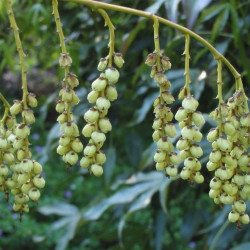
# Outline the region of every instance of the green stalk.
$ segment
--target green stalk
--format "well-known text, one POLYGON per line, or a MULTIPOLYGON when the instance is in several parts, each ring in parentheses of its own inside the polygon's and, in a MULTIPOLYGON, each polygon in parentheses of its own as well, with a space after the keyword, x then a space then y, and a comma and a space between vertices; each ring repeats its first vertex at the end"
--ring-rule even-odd
MULTIPOLYGON (((19 34, 19 29, 16 22, 14 14, 12 8, 11 1, 9 0, 5 0, 5 3, 9 19, 12 30, 13 29, 15 41, 20 60, 21 71, 22 85, 22 93, 23 91, 22 99, 23 107, 24 109, 28 109, 27 100, 28 93, 27 78, 27 72, 25 60, 26 55, 25 54, 23 50, 22 43, 19 34)), ((26 157, 29 158, 29 141, 28 137, 26 138, 25 139, 25 149, 26 157)), ((22 121, 25 125, 26 121, 23 119, 25 118, 22 118, 22 121)))
MULTIPOLYGON (((62 24, 60 20, 60 17, 58 9, 58 1, 56 0, 52 0, 52 9, 53 9, 52 13, 54 16, 55 21, 57 30, 57 33, 59 37, 60 41, 61 52, 66 54, 67 53, 68 53, 66 48, 65 39, 62 28, 62 24)), ((70 121, 70 115, 71 105, 67 103, 65 103, 65 108, 67 113, 68 121, 70 121)), ((65 75, 65 81, 66 87, 69 87, 67 79, 67 75, 69 74, 69 67, 65 67, 64 69, 65 75)))
POLYGON ((184 74, 185 78, 185 84, 184 88, 186 89, 186 92, 188 96, 191 95, 189 86, 191 82, 190 75, 190 63, 189 65, 190 58, 190 54, 189 50, 190 46, 190 38, 189 34, 185 34, 185 49, 183 53, 184 56, 185 54, 185 70, 184 74))
POLYGON ((154 42, 156 55, 156 59, 157 71, 161 71, 161 64, 160 60, 161 54, 160 48, 159 33, 159 22, 156 16, 153 16, 153 20, 154 22, 153 26, 154 32, 154 42))
POLYGON ((228 60, 220 53, 207 41, 203 38, 194 32, 182 26, 170 21, 158 16, 152 15, 151 13, 135 9, 107 3, 97 1, 89 0, 60 0, 63 1, 72 2, 74 3, 83 4, 87 6, 91 7, 92 10, 96 10, 100 8, 105 9, 131 14, 143 17, 154 20, 154 19, 158 19, 158 22, 166 25, 178 30, 184 34, 188 34, 189 35, 201 43, 212 53, 215 58, 220 58, 223 63, 225 63, 228 68, 236 79, 240 78, 241 76, 238 72, 228 60))
POLYGON ((0 91, 0 99, 3 103, 5 108, 3 118, 0 120, 0 124, 3 124, 4 123, 6 118, 8 115, 10 107, 10 105, 3 95, 2 94, 0 91))
POLYGON ((109 53, 108 57, 109 61, 108 66, 111 67, 113 62, 113 57, 115 50, 114 48, 115 44, 114 39, 115 41, 115 31, 114 33, 115 28, 112 23, 106 11, 102 9, 97 9, 97 11, 101 14, 105 21, 105 25, 103 26, 108 26, 110 35, 110 40, 108 45, 109 49, 109 53))
POLYGON ((219 102, 219 122, 218 126, 219 132, 219 136, 221 136, 223 131, 223 124, 221 112, 221 104, 224 103, 223 97, 222 94, 222 84, 223 86, 222 77, 222 64, 221 59, 218 59, 217 62, 217 79, 218 93, 216 98, 218 98, 219 102))
POLYGON ((25 62, 25 58, 26 56, 23 50, 22 43, 20 39, 19 33, 19 29, 16 23, 14 15, 12 8, 11 1, 9 0, 5 0, 5 3, 9 19, 11 27, 13 30, 18 53, 19 54, 21 70, 22 80, 22 85, 23 95, 22 100, 24 108, 25 109, 27 109, 27 97, 28 93, 27 82, 27 71, 25 62))

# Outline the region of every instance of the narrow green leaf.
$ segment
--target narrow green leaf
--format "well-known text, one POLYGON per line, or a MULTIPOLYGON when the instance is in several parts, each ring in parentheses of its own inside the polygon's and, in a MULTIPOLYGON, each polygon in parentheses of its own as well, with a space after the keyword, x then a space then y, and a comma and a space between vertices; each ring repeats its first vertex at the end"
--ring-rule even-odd
POLYGON ((225 8, 222 12, 221 12, 219 16, 216 20, 213 26, 212 30, 212 34, 211 41, 215 41, 214 40, 218 35, 218 33, 219 35, 221 31, 222 32, 228 20, 229 14, 229 9, 227 4, 225 8))
POLYGON ((66 203, 57 203, 53 205, 44 206, 39 208, 38 211, 43 214, 45 215, 49 215, 53 214, 63 216, 73 215, 77 213, 78 212, 78 208, 76 206, 66 203))
POLYGON ((209 20, 218 14, 224 9, 226 4, 222 3, 223 4, 217 4, 208 8, 205 8, 202 12, 201 16, 199 20, 200 22, 204 22, 209 20))
POLYGON ((230 13, 231 21, 232 19, 231 26, 233 31, 234 43, 236 47, 238 42, 240 32, 239 34, 240 29, 239 26, 239 21, 238 14, 234 7, 235 6, 229 5, 230 7, 230 13))
POLYGON ((238 246, 231 248, 231 250, 249 250, 250 248, 250 242, 247 242, 243 243, 238 245, 238 246))

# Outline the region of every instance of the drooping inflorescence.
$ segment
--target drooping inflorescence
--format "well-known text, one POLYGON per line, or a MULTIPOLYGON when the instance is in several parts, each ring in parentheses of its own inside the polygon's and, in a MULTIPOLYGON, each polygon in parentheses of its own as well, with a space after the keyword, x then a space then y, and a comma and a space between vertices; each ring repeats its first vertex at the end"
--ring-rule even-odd
POLYGON ((250 115, 245 100, 245 94, 241 89, 237 89, 234 95, 228 100, 227 105, 222 98, 222 76, 221 61, 218 59, 218 92, 219 106, 210 114, 218 123, 218 127, 211 129, 207 136, 208 141, 212 142, 212 147, 213 149, 209 156, 207 167, 209 171, 214 171, 214 177, 210 182, 210 189, 209 196, 213 199, 216 204, 232 204, 232 211, 229 213, 228 218, 230 222, 236 222, 240 228, 240 223, 247 224, 249 223, 249 217, 246 213, 246 205, 244 199, 250 199, 250 175, 249 156, 247 152, 250 143, 249 139, 250 115))
POLYGON ((25 56, 19 34, 19 30, 16 23, 10 0, 5 0, 6 7, 11 27, 13 30, 18 53, 19 54, 22 77, 22 89, 23 93, 22 100, 14 100, 14 104, 8 109, 7 108, 3 118, 0 123, 0 165, 1 163, 0 172, 1 188, 5 191, 7 200, 8 198, 8 188, 14 196, 14 201, 13 210, 20 213, 21 216, 23 212, 28 212, 29 208, 27 202, 30 200, 37 202, 40 196, 40 191, 38 190, 45 186, 45 181, 42 176, 42 166, 37 162, 31 158, 32 156, 29 146, 30 146, 29 139, 31 124, 35 123, 35 118, 32 109, 37 106, 37 101, 35 96, 33 93, 29 93, 27 87, 27 75, 25 61, 25 56))
POLYGON ((152 134, 153 139, 157 144, 157 150, 154 156, 154 160, 156 163, 156 169, 159 171, 165 170, 167 176, 173 177, 177 175, 178 169, 173 165, 178 165, 180 162, 180 158, 178 154, 173 151, 174 147, 170 139, 176 136, 177 132, 175 126, 171 122, 174 116, 169 105, 174 102, 174 98, 168 90, 170 88, 171 84, 167 78, 165 72, 171 68, 171 64, 169 58, 165 56, 163 56, 160 50, 159 39, 159 34, 158 32, 159 24, 155 18, 154 23, 154 31, 155 51, 148 55, 145 63, 152 68, 150 76, 152 77, 157 84, 160 90, 160 94, 159 95, 154 102, 154 109, 155 117, 152 128, 154 129, 153 136, 152 134))
POLYGON ((62 156, 63 161, 67 164, 68 168, 69 167, 76 164, 78 160, 78 153, 83 150, 83 146, 79 138, 79 132, 77 124, 75 123, 73 114, 71 111, 71 106, 79 103, 79 98, 75 92, 74 88, 78 86, 79 82, 76 75, 70 72, 70 68, 72 63, 72 59, 66 49, 65 40, 63 33, 58 10, 58 4, 57 0, 53 0, 53 12, 57 29, 58 34, 60 39, 61 53, 59 60, 59 65, 64 71, 65 75, 61 83, 62 87, 59 93, 60 99, 57 101, 56 110, 60 114, 57 119, 60 124, 60 129, 62 133, 59 141, 59 145, 57 148, 57 153, 62 156))
POLYGON ((179 109, 175 115, 175 119, 179 122, 179 126, 181 130, 181 136, 176 145, 177 149, 181 151, 180 156, 183 161, 184 159, 184 168, 181 170, 180 177, 185 180, 189 180, 192 184, 195 180, 195 182, 199 184, 204 182, 204 178, 200 172, 201 168, 201 164, 198 159, 203 155, 203 150, 197 143, 201 141, 202 135, 198 128, 202 126, 205 122, 205 121, 201 113, 196 110, 199 104, 197 100, 192 96, 189 86, 191 82, 189 72, 189 62, 190 58, 189 49, 190 39, 189 35, 185 35, 186 40, 185 43, 185 49, 183 54, 185 55, 185 70, 184 74, 186 79, 184 87, 180 91, 178 98, 182 101, 182 105, 179 109))
POLYGON ((123 65, 124 61, 121 53, 114 53, 114 27, 107 14, 104 10, 98 10, 105 20, 105 24, 109 27, 110 34, 109 51, 109 55, 100 59, 97 69, 102 72, 99 77, 92 82, 91 87, 92 91, 88 94, 87 99, 90 104, 94 104, 95 105, 84 114, 84 118, 87 123, 83 128, 82 131, 83 136, 90 139, 83 152, 83 156, 80 162, 81 167, 88 168, 90 172, 99 177, 103 174, 103 169, 102 165, 106 162, 106 155, 101 149, 106 139, 106 134, 113 128, 107 116, 109 108, 111 107, 111 102, 116 100, 118 96, 115 85, 118 81, 120 73, 113 65, 114 64, 120 69, 123 65))

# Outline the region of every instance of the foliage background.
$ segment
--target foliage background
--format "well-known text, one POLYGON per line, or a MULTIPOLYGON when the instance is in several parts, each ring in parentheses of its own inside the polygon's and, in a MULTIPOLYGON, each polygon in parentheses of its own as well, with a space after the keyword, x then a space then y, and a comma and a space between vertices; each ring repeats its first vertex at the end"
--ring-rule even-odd
MULTIPOLYGON (((33 127, 31 139, 34 157, 44 164, 44 170, 47 184, 38 205, 34 204, 29 214, 25 215, 22 224, 18 221, 17 216, 5 202, 2 193, 0 197, 0 249, 122 249, 208 249, 250 249, 250 234, 249 225, 238 231, 235 226, 228 223, 226 217, 230 207, 218 208, 208 196, 209 182, 212 176, 206 169, 205 164, 211 148, 206 140, 201 142, 205 153, 202 159, 204 164, 203 173, 207 178, 203 185, 190 187, 188 182, 177 180, 169 180, 161 173, 154 171, 153 157, 155 146, 152 142, 152 103, 158 92, 157 88, 148 75, 150 70, 144 63, 147 54, 153 51, 153 34, 151 21, 121 13, 108 12, 116 28, 116 49, 123 52, 126 63, 120 72, 121 76, 118 86, 119 100, 115 102, 109 114, 114 130, 109 134, 105 149, 108 156, 104 178, 97 179, 76 166, 67 171, 55 152, 59 135, 54 108, 62 73, 57 65, 60 48, 53 19, 50 1, 35 0, 15 1, 13 6, 27 56, 29 85, 29 89, 38 95, 40 106, 36 109, 37 121, 33 127)), ((233 0, 205 1, 191 0, 159 0, 153 1, 127 0, 125 1, 105 1, 152 12, 190 28, 211 42, 242 74, 248 97, 250 84, 250 32, 250 2, 233 0)), ((100 16, 84 6, 59 1, 61 17, 68 48, 73 59, 72 71, 78 75, 81 84, 77 92, 82 101, 74 110, 80 128, 85 124, 82 117, 89 106, 86 102, 86 96, 92 82, 98 75, 96 68, 99 58, 107 55, 108 32, 100 16)), ((217 106, 216 95, 216 63, 209 52, 192 39, 191 44, 191 72, 194 94, 200 101, 199 109, 205 115, 217 106)), ((19 65, 14 41, 5 11, 4 2, 0 0, 0 86, 10 102, 21 97, 19 65)), ((178 31, 160 25, 161 47, 172 62, 172 70, 166 74, 172 83, 172 90, 176 98, 179 88, 184 84, 184 59, 181 55, 184 49, 184 38, 178 31)), ((234 92, 234 79, 225 68, 223 76, 224 83, 224 95, 226 99, 234 92)), ((202 130, 205 135, 215 124, 209 118, 202 130)), ((176 101, 173 107, 174 112, 178 109, 180 102, 176 101)))

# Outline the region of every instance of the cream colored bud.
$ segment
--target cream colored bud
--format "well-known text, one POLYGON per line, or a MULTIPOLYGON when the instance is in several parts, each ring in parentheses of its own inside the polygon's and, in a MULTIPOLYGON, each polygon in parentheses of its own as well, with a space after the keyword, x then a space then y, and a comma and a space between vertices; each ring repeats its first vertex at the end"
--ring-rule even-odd
POLYGON ((83 154, 84 152, 84 156, 89 157, 93 157, 95 155, 96 151, 96 146, 92 144, 88 144, 85 148, 83 154))
POLYGON ((93 108, 89 109, 85 114, 84 117, 85 121, 89 123, 93 123, 96 122, 99 116, 99 113, 97 109, 93 108))
POLYGON ((59 145, 57 148, 57 153, 60 155, 64 155, 68 152, 70 151, 70 147, 68 146, 63 146, 59 145))
POLYGON ((197 111, 193 113, 192 116, 192 120, 197 127, 203 126, 205 122, 205 120, 201 112, 197 111))
POLYGON ((88 138, 88 137, 92 136, 91 135, 95 130, 95 124, 93 123, 88 123, 83 127, 82 132, 83 136, 88 138))
POLYGON ((239 218, 241 223, 245 224, 249 224, 250 221, 249 216, 248 214, 243 214, 242 216, 241 214, 239 218))
POLYGON ((180 156, 182 160, 184 160, 189 157, 191 156, 189 150, 190 149, 184 149, 186 150, 182 150, 180 153, 180 156))
POLYGON ((194 181, 198 184, 200 184, 204 182, 204 178, 202 174, 200 172, 196 172, 194 176, 194 181))
POLYGON ((171 93, 168 91, 163 91, 162 93, 162 97, 164 101, 168 104, 172 104, 174 101, 175 100, 171 93))
POLYGON ((165 73, 161 71, 157 71, 154 76, 154 81, 158 83, 159 85, 163 85, 167 80, 167 78, 165 74, 163 74, 165 73))
POLYGON ((59 65, 63 68, 70 67, 72 63, 72 59, 69 55, 69 53, 61 53, 59 60, 59 65))
POLYGON ((157 129, 159 130, 155 130, 152 135, 153 141, 156 142, 160 139, 161 135, 161 131, 162 133, 161 129, 157 129))
POLYGON ((166 152, 162 150, 157 150, 154 156, 154 161, 157 162, 163 162, 165 160, 166 156, 166 152))
POLYGON ((165 69, 165 71, 171 69, 171 63, 168 57, 166 56, 161 56, 161 63, 164 71, 165 69))
POLYGON ((201 141, 203 136, 201 132, 197 129, 196 130, 195 128, 194 133, 193 141, 198 142, 200 142, 201 141))
POLYGON ((96 106, 97 108, 100 112, 105 111, 109 109, 111 105, 110 101, 105 97, 99 97, 96 101, 96 106))
POLYGON ((169 143, 170 143, 167 137, 163 137, 159 139, 157 143, 157 147, 162 150, 166 151, 170 151, 170 147, 169 143))
POLYGON ((8 144, 7 140, 3 137, 1 135, 0 138, 0 149, 6 149, 8 144))
POLYGON ((152 53, 148 54, 148 55, 146 59, 145 64, 151 67, 155 64, 156 60, 156 53, 152 53))
POLYGON ((15 157, 14 156, 11 152, 7 151, 5 151, 3 155, 3 156, 4 162, 5 160, 8 164, 12 164, 15 160, 15 157))
POLYGON ((184 167, 181 172, 180 175, 180 177, 184 180, 185 180, 189 179, 191 175, 191 171, 188 169, 184 167))
POLYGON ((70 152, 66 153, 65 158, 66 162, 70 164, 70 165, 74 165, 76 164, 78 160, 78 156, 76 152, 72 151, 68 151, 70 152))
POLYGON ((99 131, 94 131, 91 135, 91 139, 93 140, 94 144, 99 145, 97 144, 101 144, 101 145, 105 142, 106 138, 105 134, 99 131))
POLYGON ((215 174, 215 176, 221 179, 222 180, 227 180, 228 179, 228 175, 226 169, 223 167, 219 167, 221 168, 216 169, 215 174))
POLYGON ((241 126, 246 127, 248 127, 250 123, 250 113, 247 113, 243 115, 240 119, 241 126))
POLYGON ((107 84, 107 79, 103 77, 101 77, 97 78, 93 83, 92 81, 91 87, 92 85, 92 90, 97 91, 95 92, 100 92, 104 90, 106 88, 107 84))
POLYGON ((99 119, 98 125, 99 125, 100 130, 104 133, 106 133, 112 130, 112 126, 108 118, 104 117, 106 118, 103 118, 99 119))
POLYGON ((180 150, 185 150, 183 149, 187 148, 188 144, 188 140, 187 140, 182 137, 181 136, 176 145, 176 147, 179 151, 180 150))
POLYGON ((229 106, 225 103, 221 103, 220 106, 221 115, 224 117, 228 117, 229 113, 229 106))
POLYGON ((106 156, 104 152, 105 151, 99 150, 96 154, 96 163, 102 165, 106 162, 106 156))
POLYGON ((91 173, 92 173, 97 177, 99 177, 103 175, 103 170, 102 166, 96 164, 92 164, 90 168, 91 173))
POLYGON ((62 100, 58 100, 56 106, 56 111, 59 113, 63 113, 61 112, 65 111, 65 106, 63 101, 62 100))
POLYGON ((36 175, 33 179, 32 182, 33 180, 34 185, 38 188, 44 188, 45 186, 45 182, 44 178, 40 175, 36 175))
POLYGON ((177 167, 176 169, 173 165, 169 165, 171 166, 166 167, 166 174, 171 177, 176 177, 178 173, 177 167))
POLYGON ((174 138, 177 134, 177 132, 175 127, 173 123, 166 123, 164 127, 165 132, 169 137, 174 138))
POLYGON ((233 135, 235 133, 235 129, 233 125, 230 121, 228 121, 223 124, 224 132, 228 135, 233 135))
POLYGON ((59 145, 64 146, 68 146, 70 144, 71 138, 68 136, 62 135, 59 140, 59 145))
POLYGON ((80 165, 82 168, 86 168, 90 166, 91 164, 91 158, 87 157, 82 157, 82 159, 80 161, 80 165))
POLYGON ((195 132, 194 128, 191 126, 186 126, 182 128, 181 133, 181 134, 184 139, 193 140, 193 139, 195 132))
POLYGON ((18 125, 15 130, 15 134, 20 138, 23 139, 28 137, 30 133, 30 129, 29 128, 26 124, 22 123, 23 124, 18 125))
POLYGON ((238 160, 238 165, 241 167, 247 167, 249 164, 249 157, 247 153, 243 153, 239 159, 238 160))
POLYGON ((67 122, 68 118, 67 113, 65 110, 63 113, 58 116, 57 121, 61 124, 65 124, 63 123, 67 122))
POLYGON ((97 67, 98 71, 102 71, 105 70, 106 66, 107 68, 108 62, 107 58, 101 58, 99 62, 97 67))
POLYGON ((114 84, 118 82, 119 76, 119 72, 116 68, 112 67, 110 67, 106 69, 105 72, 105 76, 107 79, 109 83, 110 84, 114 84))
POLYGON ((186 159, 185 158, 184 165, 186 168, 191 170, 195 168, 196 164, 196 160, 197 161, 195 158, 191 157, 190 157, 186 159))
POLYGON ((207 136, 207 140, 210 142, 213 142, 216 138, 218 135, 218 130, 213 128, 212 130, 211 128, 207 136))
POLYGON ((36 107, 37 107, 38 102, 36 98, 36 95, 33 93, 29 93, 27 97, 27 102, 29 106, 33 108, 36 107))
POLYGON ((15 103, 10 107, 10 112, 12 116, 13 114, 13 116, 18 114, 22 111, 23 107, 22 102, 18 100, 14 100, 13 102, 15 103))
POLYGON ((75 138, 71 143, 71 147, 73 150, 74 151, 77 153, 80 153, 83 149, 83 145, 80 140, 79 138, 75 138))
POLYGON ((0 176, 6 176, 4 177, 8 176, 9 172, 9 170, 7 166, 2 164, 1 166, 0 164, 0 176))
POLYGON ((222 157, 221 151, 219 150, 212 150, 212 151, 209 156, 209 161, 216 163, 219 162, 219 161, 222 157))
POLYGON ((122 59, 122 54, 120 53, 115 53, 114 56, 114 62, 117 67, 121 68, 123 66, 124 62, 123 57, 122 59))
POLYGON ((192 96, 187 96, 182 102, 182 107, 188 112, 194 112, 197 108, 199 104, 197 100, 192 96))
POLYGON ((118 98, 118 94, 116 88, 114 86, 110 85, 105 89, 105 92, 106 96, 109 101, 113 101, 117 99, 118 98))
POLYGON ((40 174, 41 173, 43 169, 41 164, 34 160, 33 161, 33 172, 36 174, 40 174))
POLYGON ((217 177, 214 177, 210 182, 209 186, 211 187, 209 188, 216 190, 216 189, 220 189, 222 185, 222 184, 221 180, 217 177))
POLYGON ((172 153, 171 151, 170 156, 169 158, 172 164, 177 165, 179 164, 181 160, 179 155, 177 153, 173 152, 172 153))
POLYGON ((239 213, 235 211, 231 211, 228 215, 228 220, 233 223, 237 222, 239 219, 239 213))
POLYGON ((201 147, 199 145, 195 144, 193 144, 190 148, 190 153, 191 153, 193 157, 198 158, 199 158, 203 155, 203 151, 201 147))
POLYGON ((178 95, 178 99, 181 100, 182 100, 186 97, 187 93, 186 88, 182 87, 180 90, 179 94, 178 95))
POLYGON ((79 82, 76 75, 72 73, 68 73, 67 78, 68 83, 71 88, 74 88, 78 86, 79 84, 79 82))
POLYGON ((24 109, 22 112, 22 116, 26 124, 33 124, 35 121, 35 119, 33 111, 30 109, 24 109))
POLYGON ((30 189, 28 194, 31 200, 36 201, 40 198, 40 192, 37 188, 34 188, 30 189))
POLYGON ((167 164, 167 163, 165 160, 164 162, 156 163, 156 170, 158 171, 162 171, 166 168, 167 164))
POLYGON ((232 150, 232 143, 224 137, 219 137, 217 140, 217 144, 219 149, 224 152, 228 152, 232 150))
POLYGON ((175 119, 179 122, 183 121, 187 116, 187 111, 182 107, 180 107, 175 115, 175 119))

